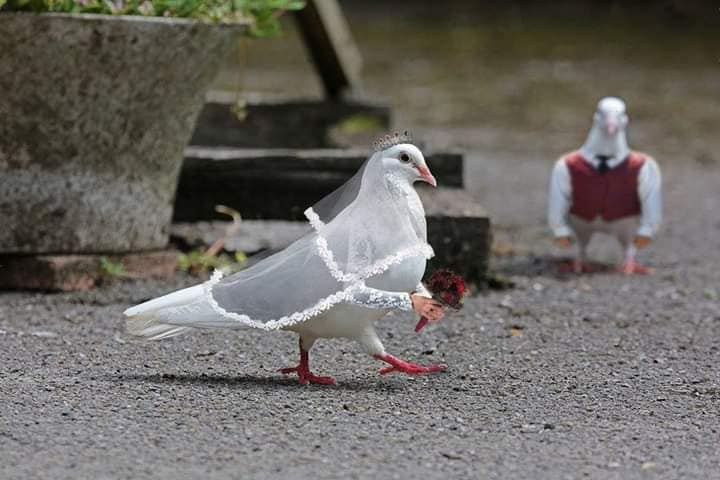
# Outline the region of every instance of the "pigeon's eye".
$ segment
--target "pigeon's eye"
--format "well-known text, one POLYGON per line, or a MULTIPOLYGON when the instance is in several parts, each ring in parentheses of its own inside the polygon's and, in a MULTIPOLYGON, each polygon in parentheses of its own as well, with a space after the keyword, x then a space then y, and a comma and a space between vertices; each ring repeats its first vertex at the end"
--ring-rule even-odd
POLYGON ((410 157, 407 153, 403 152, 399 155, 399 160, 403 163, 409 163, 410 161, 410 157))

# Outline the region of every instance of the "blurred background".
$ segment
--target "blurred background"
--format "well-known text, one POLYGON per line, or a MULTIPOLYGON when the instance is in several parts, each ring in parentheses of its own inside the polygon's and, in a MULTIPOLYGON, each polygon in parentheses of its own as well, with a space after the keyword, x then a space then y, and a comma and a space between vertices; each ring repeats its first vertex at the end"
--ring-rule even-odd
MULTIPOLYGON (((620 96, 627 101, 630 118, 629 138, 632 147, 653 154, 662 165, 679 164, 710 168, 720 162, 720 146, 718 114, 720 15, 716 1, 544 1, 502 2, 455 0, 441 2, 410 0, 387 2, 379 0, 343 0, 342 5, 364 61, 363 82, 366 95, 392 104, 395 128, 407 130, 433 148, 466 148, 466 187, 488 209, 495 225, 511 230, 518 225, 544 227, 545 187, 550 167, 559 155, 579 146, 585 138, 597 100, 606 95, 620 96), (526 207, 520 208, 507 196, 522 193, 526 207)), ((232 57, 213 88, 229 92, 261 94, 265 98, 322 97, 322 88, 291 18, 286 18, 283 37, 261 41, 245 40, 240 52, 232 57)))

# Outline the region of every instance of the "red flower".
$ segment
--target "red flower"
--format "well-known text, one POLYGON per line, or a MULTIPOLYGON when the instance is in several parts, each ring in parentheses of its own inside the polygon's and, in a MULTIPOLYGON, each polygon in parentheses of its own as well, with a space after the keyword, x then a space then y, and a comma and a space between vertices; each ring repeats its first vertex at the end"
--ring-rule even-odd
MULTIPOLYGON (((433 298, 450 307, 459 310, 462 306, 464 298, 467 292, 467 288, 463 278, 455 274, 450 269, 440 269, 433 273, 426 283, 426 286, 433 296, 433 298)), ((419 332, 428 322, 427 318, 422 316, 415 328, 415 332, 419 332)))
POLYGON ((441 269, 434 272, 428 280, 426 286, 436 299, 455 309, 459 309, 462 305, 464 297, 467 292, 467 288, 464 279, 458 275, 454 274, 450 269, 441 269))

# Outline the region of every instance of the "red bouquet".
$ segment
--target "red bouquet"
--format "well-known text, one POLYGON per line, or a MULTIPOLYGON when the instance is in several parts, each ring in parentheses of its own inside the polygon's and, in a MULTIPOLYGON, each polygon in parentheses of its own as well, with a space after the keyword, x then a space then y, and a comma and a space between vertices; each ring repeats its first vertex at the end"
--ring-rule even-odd
MULTIPOLYGON (((440 302, 445 306, 458 310, 462 307, 464 298, 468 291, 464 280, 461 276, 457 275, 448 269, 440 269, 433 273, 426 283, 426 287, 430 292, 435 300, 440 302)), ((425 327, 429 320, 425 317, 421 317, 415 328, 416 333, 420 331, 425 327)))

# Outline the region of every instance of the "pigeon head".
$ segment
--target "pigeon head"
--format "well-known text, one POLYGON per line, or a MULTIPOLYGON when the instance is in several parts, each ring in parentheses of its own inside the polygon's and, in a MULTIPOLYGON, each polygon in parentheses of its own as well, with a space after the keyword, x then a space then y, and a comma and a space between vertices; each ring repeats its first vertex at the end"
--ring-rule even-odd
POLYGON ((628 123, 628 117, 626 113, 626 107, 624 101, 616 97, 605 97, 599 102, 593 118, 594 126, 604 135, 608 137, 612 137, 625 130, 628 123))
POLYGON ((383 164, 388 173, 393 173, 405 179, 410 183, 420 181, 428 183, 434 187, 437 187, 437 182, 428 167, 422 153, 416 146, 409 143, 402 143, 392 146, 381 151, 383 164))
POLYGON ((593 116, 593 124, 586 140, 580 150, 581 155, 588 160, 607 156, 607 162, 611 159, 621 160, 627 157, 630 151, 627 141, 626 133, 628 122, 628 118, 624 101, 616 97, 605 97, 600 100, 593 116))

